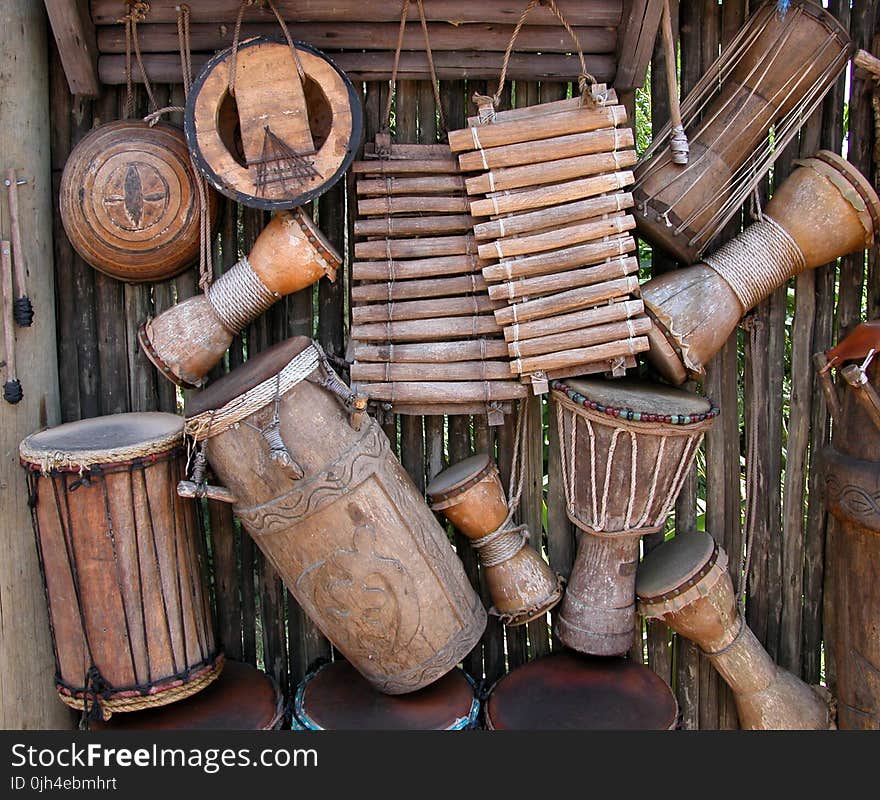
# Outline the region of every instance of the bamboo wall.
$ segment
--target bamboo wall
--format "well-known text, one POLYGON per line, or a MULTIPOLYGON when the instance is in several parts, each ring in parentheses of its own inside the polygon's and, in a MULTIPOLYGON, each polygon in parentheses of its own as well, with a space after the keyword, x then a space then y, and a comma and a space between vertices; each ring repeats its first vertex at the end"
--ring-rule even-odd
MULTIPOLYGON (((746 331, 730 341, 710 366, 703 389, 724 410, 675 509, 678 530, 704 525, 729 551, 734 572, 744 545, 743 514, 746 457, 756 463, 755 516, 747 611, 748 622, 774 658, 810 682, 833 681, 833 665, 822 661, 822 624, 833 624, 833 609, 823 607, 826 520, 814 462, 828 435, 829 420, 809 360, 865 316, 880 316, 876 250, 805 274, 757 308, 746 331), (751 455, 745 443, 758 442, 751 455)), ((156 285, 126 286, 91 269, 73 252, 62 230, 56 206, 54 242, 62 420, 127 411, 179 411, 181 398, 140 352, 135 335, 140 322, 196 292, 196 273, 156 285)), ((225 504, 208 504, 204 518, 212 556, 220 634, 230 657, 264 665, 285 690, 295 685, 315 658, 330 655, 330 646, 305 617, 247 535, 242 535, 225 504)), ((278 304, 234 342, 224 369, 233 368, 249 355, 293 334, 313 334, 333 357, 344 358, 348 322, 347 269, 351 254, 352 186, 350 178, 321 197, 313 207, 320 226, 348 260, 335 286, 325 281, 278 304)), ((491 429, 483 417, 398 417, 386 426, 406 468, 420 488, 441 469, 477 451, 495 454, 506 477, 513 445, 513 422, 491 429)), ((653 622, 634 632, 633 656, 644 660, 676 689, 685 728, 735 728, 736 716, 729 692, 693 644, 670 635, 663 624, 653 622)), ((574 533, 565 515, 555 427, 545 400, 528 401, 532 429, 521 515, 556 570, 568 574, 574 553, 574 533)), ((824 147, 841 151, 845 103, 849 102, 849 157, 866 175, 873 176, 870 86, 855 79, 847 99, 843 79, 776 165, 773 183, 787 176, 796 158, 824 147)), ((748 0, 694 0, 680 4, 681 78, 685 92, 747 18, 748 0)), ((67 154, 93 126, 119 117, 125 90, 111 86, 94 102, 71 97, 55 52, 51 62, 52 156, 55 196, 67 154)), ((481 643, 466 659, 466 670, 489 683, 508 670, 557 646, 543 621, 506 631, 492 618, 481 643)), ((410 80, 398 84, 395 123, 398 142, 433 142, 437 134, 430 83, 410 80)), ((263 212, 223 202, 216 250, 218 269, 229 268, 250 246, 266 221, 263 212)), ((832 1, 829 8, 850 28, 856 46, 870 47, 874 38, 876 4, 870 0, 832 1)), ((440 90, 450 128, 462 127, 473 92, 487 93, 487 82, 442 80, 440 90)), ((565 83, 516 81, 502 104, 519 106, 563 98, 570 89, 565 83)), ((363 83, 367 141, 377 132, 388 86, 384 82, 363 83)), ((651 102, 655 130, 668 115, 660 50, 653 58, 651 102)), ((463 536, 453 540, 475 586, 481 581, 475 557, 463 536)), ((157 86, 160 104, 180 105, 183 99, 180 85, 157 86)), ((662 254, 653 255, 654 271, 675 267, 662 254)), ((644 543, 649 548, 660 542, 659 533, 644 543)), ((635 97, 622 98, 633 110, 635 97)))

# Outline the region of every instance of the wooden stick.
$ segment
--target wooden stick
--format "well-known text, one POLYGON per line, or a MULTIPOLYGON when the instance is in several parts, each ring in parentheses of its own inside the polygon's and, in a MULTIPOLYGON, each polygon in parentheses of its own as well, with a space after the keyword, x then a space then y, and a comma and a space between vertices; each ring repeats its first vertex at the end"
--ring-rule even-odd
POLYGON ((434 276, 469 274, 480 270, 481 264, 474 253, 463 255, 416 259, 401 261, 360 261, 352 263, 352 280, 393 280, 434 276))
POLYGON ((511 360, 511 371, 515 374, 524 374, 557 369, 606 361, 621 357, 631 356, 649 350, 649 341, 645 335, 634 338, 625 338, 615 342, 610 342, 588 347, 580 348, 529 358, 511 360))
POLYGON ((192 481, 180 481, 177 486, 177 494, 181 497, 188 499, 198 499, 202 497, 226 503, 233 504, 237 504, 237 499, 228 488, 219 486, 207 485, 200 487, 192 481))
POLYGON ((579 288, 500 309, 495 311, 495 319, 499 325, 504 326, 563 313, 599 304, 617 297, 622 297, 637 291, 639 284, 637 275, 605 282, 597 285, 579 288))
POLYGON ((447 363, 355 363, 350 367, 351 381, 395 382, 400 381, 423 381, 427 379, 434 381, 503 380, 509 379, 510 371, 506 361, 462 361, 447 363))
MULTIPOLYGON (((545 118, 550 114, 581 109, 583 105, 580 95, 574 97, 527 106, 520 107, 496 112, 494 124, 505 122, 528 120, 532 120, 540 118, 545 118)), ((614 88, 606 88, 606 97, 605 106, 612 106, 618 104, 618 98, 614 88)), ((479 126, 481 123, 478 114, 467 118, 467 126, 479 126)))
POLYGON ((351 287, 351 301, 360 303, 380 301, 394 301, 434 297, 446 297, 474 293, 488 293, 488 286, 481 275, 473 274, 459 277, 403 281, 396 280, 385 283, 373 283, 351 287))
POLYGON ((857 401, 868 414, 878 429, 880 429, 880 398, 860 367, 854 363, 843 367, 839 372, 854 391, 857 401))
POLYGON ((674 164, 687 165, 689 150, 688 141, 682 124, 677 73, 677 57, 675 44, 673 36, 670 0, 664 0, 661 19, 661 25, 665 66, 671 128, 670 143, 671 159, 674 164))
POLYGON ((13 299, 11 246, 9 241, 1 240, 0 245, 0 280, 2 284, 2 321, 4 332, 5 356, 5 381, 3 389, 3 396, 8 403, 13 404, 19 403, 23 395, 20 383, 17 376, 15 353, 15 336, 12 315, 13 299))
POLYGON ((549 370, 545 374, 548 379, 559 379, 603 372, 613 373, 614 377, 618 377, 620 373, 624 373, 628 369, 633 369, 638 365, 634 356, 617 357, 608 362, 598 362, 586 365, 578 364, 564 368, 549 370))
POLYGON ((630 148, 634 147, 634 136, 631 128, 608 128, 595 131, 509 145, 461 154, 458 160, 461 171, 475 171, 516 166, 630 148))
POLYGON ((442 401, 451 402, 491 402, 511 400, 527 396, 527 388, 519 383, 510 381, 458 382, 403 382, 359 384, 358 388, 374 400, 381 400, 393 403, 422 403, 442 401))
POLYGON ((408 301, 383 304, 375 304, 356 306, 351 309, 352 321, 356 324, 375 322, 433 319, 439 317, 474 316, 491 312, 504 305, 503 301, 495 301, 484 295, 465 295, 458 297, 408 301))
POLYGON ((448 196, 439 195, 422 197, 416 196, 400 196, 394 197, 388 196, 358 200, 358 213, 360 217, 413 213, 468 213, 470 209, 470 201, 464 196, 448 196))
POLYGON ((880 60, 866 50, 860 49, 856 53, 853 59, 855 66, 865 70, 875 77, 880 79, 880 60))
POLYGON ((23 179, 19 179, 15 169, 9 169, 5 181, 7 187, 12 246, 16 294, 14 291, 14 320, 20 327, 28 327, 32 324, 34 312, 31 301, 27 292, 25 260, 21 237, 18 186, 27 182, 23 179))
POLYGON ((549 318, 536 320, 515 326, 509 326, 504 329, 504 336, 509 343, 558 334, 592 326, 636 317, 644 312, 644 305, 640 299, 611 302, 606 305, 549 318))
POLYGON ((538 210, 517 215, 503 217, 474 225, 473 229, 476 240, 484 240, 524 234, 556 227, 606 214, 622 211, 633 206, 633 198, 630 192, 606 195, 538 210))
POLYGON ((469 214, 457 215, 422 217, 385 217, 373 219, 358 220, 354 221, 354 234, 360 236, 385 236, 430 235, 458 233, 463 233, 472 231, 474 220, 469 214))
MULTIPOLYGON (((389 145, 383 141, 380 148, 376 142, 367 142, 364 147, 364 159, 378 159, 384 161, 418 161, 422 160, 433 161, 455 161, 448 144, 418 144, 393 142, 389 145)), ((377 134, 378 140, 382 134, 377 134)))
POLYGON ((503 168, 464 180, 468 195, 484 194, 501 190, 534 186, 571 180, 593 175, 619 171, 624 168, 635 165, 637 158, 635 150, 623 150, 568 158, 521 166, 503 168))
POLYGON ((646 315, 634 319, 593 326, 558 334, 519 341, 513 341, 508 344, 508 351, 511 358, 521 358, 565 351, 645 335, 652 329, 652 322, 646 315))
POLYGON ((484 199, 472 200, 470 205, 471 213, 474 217, 489 217, 546 207, 595 196, 620 189, 633 183, 635 178, 630 170, 617 173, 611 173, 572 181, 553 186, 540 187, 526 191, 493 193, 484 199))
POLYGON ((617 126, 626 123, 626 110, 621 104, 594 108, 581 107, 568 111, 506 122, 497 122, 490 125, 476 126, 449 132, 448 139, 451 150, 455 152, 478 150, 584 132, 617 126))
POLYGON ((552 274, 567 269, 597 264, 609 259, 625 255, 635 250, 635 240, 630 236, 622 236, 605 241, 594 242, 565 249, 502 262, 483 267, 483 276, 490 282, 513 279, 522 277, 552 274))
POLYGON ((489 296, 494 299, 512 301, 519 298, 539 296, 584 286, 601 285, 606 282, 614 283, 617 278, 630 275, 638 271, 638 259, 633 257, 610 260, 593 267, 578 269, 529 278, 521 278, 489 287, 489 296))
POLYGON ((414 239, 379 239, 355 243, 355 257, 364 259, 377 258, 419 258, 441 256, 476 254, 477 246, 472 235, 462 236, 425 237, 414 239))
POLYGON ((601 220, 585 222, 525 236, 495 240, 478 246, 478 256, 482 259, 489 261, 553 250, 610 237, 616 237, 625 232, 635 228, 635 220, 633 216, 619 212, 614 212, 601 220))
POLYGON ((464 190, 464 178, 459 175, 441 175, 437 176, 372 179, 363 179, 356 182, 356 194, 361 195, 392 195, 442 194, 464 190))
POLYGON ((478 359, 482 360, 500 358, 506 359, 508 355, 507 346, 501 340, 484 339, 466 341, 448 342, 441 341, 423 344, 395 344, 369 345, 352 341, 352 352, 355 362, 426 363, 445 363, 478 359))
POLYGON ((403 342, 425 342, 472 338, 501 332, 501 327, 491 314, 477 317, 452 317, 410 321, 375 323, 352 325, 350 335, 352 339, 366 341, 403 342))
MULTIPOLYGON (((450 416, 461 415, 486 417, 488 412, 497 412, 503 416, 512 413, 513 407, 510 401, 504 402, 496 401, 489 407, 486 403, 472 402, 463 403, 455 402, 445 402, 409 404, 396 402, 392 408, 396 415, 430 416, 446 415, 450 416)), ((489 425, 503 424, 503 422, 491 422, 493 417, 489 416, 489 425)))
POLYGON ((452 175, 459 173, 458 165, 453 158, 447 159, 421 159, 417 160, 397 159, 378 159, 358 161, 353 162, 351 169, 355 174, 375 174, 385 176, 394 176, 412 174, 429 174, 452 175))

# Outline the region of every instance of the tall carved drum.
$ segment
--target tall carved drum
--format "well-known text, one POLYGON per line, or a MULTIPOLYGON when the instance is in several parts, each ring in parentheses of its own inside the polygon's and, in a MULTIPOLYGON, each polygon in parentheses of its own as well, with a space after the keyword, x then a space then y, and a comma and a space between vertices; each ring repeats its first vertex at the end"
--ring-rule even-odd
POLYGON ((352 394, 327 365, 317 347, 304 337, 295 337, 264 352, 196 396, 187 406, 186 432, 205 445, 210 466, 235 498, 237 516, 305 611, 327 637, 377 690, 394 695, 420 689, 452 669, 480 638, 486 622, 485 611, 436 519, 392 452, 387 438, 373 418, 364 417, 358 430, 349 422, 352 394))
POLYGON ((727 567, 727 555, 708 533, 699 531, 678 535, 649 553, 640 566, 637 579, 639 609, 646 617, 661 619, 674 631, 692 640, 700 647, 733 691, 741 728, 761 730, 788 729, 827 729, 831 722, 827 703, 818 693, 794 675, 775 664, 748 627, 736 607, 732 582, 727 567))
POLYGON ((73 422, 31 435, 20 446, 21 461, 28 474, 39 558, 44 581, 56 659, 56 683, 61 700, 70 706, 106 718, 115 712, 140 710, 177 701, 205 687, 219 675, 224 662, 215 641, 209 595, 205 580, 206 558, 193 506, 178 497, 175 488, 185 471, 182 420, 173 414, 133 412, 73 422))
POLYGON ((622 655, 632 647, 635 622, 635 579, 640 537, 663 529, 705 433, 719 412, 706 398, 660 385, 631 380, 571 379, 555 382, 552 394, 556 407, 568 517, 582 530, 576 558, 556 623, 556 632, 561 641, 576 650, 595 655, 622 655))

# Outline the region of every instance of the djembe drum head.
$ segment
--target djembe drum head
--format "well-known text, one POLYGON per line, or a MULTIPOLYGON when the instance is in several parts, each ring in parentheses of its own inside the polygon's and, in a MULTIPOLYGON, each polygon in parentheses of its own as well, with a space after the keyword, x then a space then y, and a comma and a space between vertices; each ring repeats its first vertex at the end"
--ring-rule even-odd
POLYGON ((435 682, 418 691, 402 695, 386 695, 376 690, 346 661, 337 661, 323 666, 306 678, 297 690, 294 712, 294 724, 310 730, 454 730, 474 727, 479 709, 473 686, 463 671, 454 669, 435 682))
POLYGON ((597 410, 618 409, 631 412, 638 415, 631 418, 635 421, 664 421, 665 417, 684 417, 691 418, 710 413, 711 404, 706 398, 686 391, 659 384, 627 378, 612 380, 581 378, 570 378, 563 381, 573 391, 601 407, 597 410))
POLYGON ((110 721, 91 723, 90 728, 98 730, 269 730, 279 727, 283 717, 282 697, 270 676, 247 664, 228 661, 220 677, 200 693, 171 705, 124 715, 114 715, 110 721))
POLYGON ((678 712, 677 703, 669 686, 649 668, 622 658, 603 658, 584 656, 570 652, 563 652, 538 659, 516 669, 499 680, 492 690, 486 705, 487 728, 498 730, 668 730, 676 727, 678 712))
POLYGON ((645 599, 657 599, 676 595, 695 584, 704 573, 715 561, 718 549, 713 537, 705 531, 694 531, 677 535, 646 555, 639 567, 636 580, 636 592, 639 597, 645 599))
POLYGON ((478 482, 493 469, 493 463, 487 454, 478 454, 467 458, 449 467, 441 472, 430 481, 426 491, 429 497, 435 500, 434 507, 439 508, 438 503, 444 503, 465 491, 478 482))
MULTIPOLYGON (((175 277, 198 258, 200 235, 199 199, 190 157, 182 131, 172 126, 160 123, 152 127, 139 120, 122 120, 100 126, 78 143, 68 158, 62 176, 59 201, 62 221, 70 242, 83 259, 101 272, 127 282, 157 281, 175 277)), ((216 215, 216 197, 209 191, 209 212, 213 220, 216 215)))

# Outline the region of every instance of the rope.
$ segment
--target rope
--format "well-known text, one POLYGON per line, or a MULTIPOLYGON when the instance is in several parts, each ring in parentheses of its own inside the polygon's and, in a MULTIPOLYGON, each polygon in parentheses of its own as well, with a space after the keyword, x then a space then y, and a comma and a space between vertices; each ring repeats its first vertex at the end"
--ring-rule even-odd
POLYGON ((116 21, 125 25, 126 43, 126 58, 125 65, 127 94, 124 109, 124 117, 129 118, 134 114, 134 99, 132 65, 132 49, 134 51, 144 84, 150 107, 156 109, 158 105, 145 69, 142 57, 137 30, 137 23, 145 21, 147 15, 150 10, 150 3, 139 0, 125 0, 129 12, 116 21))
POLYGON ((244 256, 215 282, 210 286, 207 296, 217 316, 225 328, 233 334, 239 333, 253 320, 273 305, 280 296, 268 289, 251 266, 248 258, 244 256))
POLYGON ((486 536, 471 541, 471 546, 477 551, 481 565, 485 568, 496 566, 508 560, 514 556, 524 547, 530 536, 526 525, 520 525, 510 528, 500 528, 486 536))

